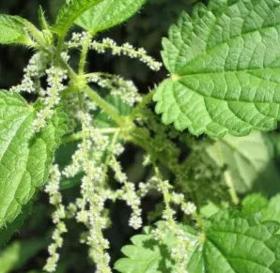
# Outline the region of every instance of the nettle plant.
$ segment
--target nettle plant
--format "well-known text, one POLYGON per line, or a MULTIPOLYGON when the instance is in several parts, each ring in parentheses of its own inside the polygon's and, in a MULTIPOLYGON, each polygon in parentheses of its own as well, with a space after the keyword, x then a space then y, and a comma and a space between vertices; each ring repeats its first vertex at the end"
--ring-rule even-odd
POLYGON ((259 194, 245 195, 269 186, 268 176, 262 176, 263 169, 267 168, 270 175, 274 175, 273 185, 277 184, 277 168, 267 166, 278 150, 278 135, 261 132, 276 129, 280 110, 280 0, 211 0, 208 6, 196 5, 191 16, 184 12, 176 24, 171 26, 168 37, 163 39, 162 60, 168 71, 167 78, 150 91, 139 91, 132 81, 104 72, 87 72, 88 51, 129 57, 145 64, 153 71, 159 71, 162 65, 147 54, 143 48, 137 49, 127 43, 121 45, 109 38, 98 39, 99 33, 125 21, 141 8, 146 0, 69 0, 59 11, 55 24, 50 25, 40 10, 40 29, 19 16, 0 15, 0 44, 24 45, 34 53, 25 69, 22 83, 0 92, 0 226, 5 231, 13 229, 18 218, 25 213, 25 208, 38 189, 44 188, 54 209, 52 219, 54 227, 44 271, 55 272, 58 264, 68 220, 84 224, 84 232, 77 235, 77 241, 86 244, 95 272, 150 273, 167 272, 182 273, 275 273, 280 272, 280 197, 276 196, 269 200, 259 194), (123 256, 113 266, 109 259, 110 244, 103 232, 112 225, 106 203, 122 200, 132 209, 128 225, 139 233, 131 238, 131 244, 122 248, 123 256), (143 181, 130 181, 119 159, 130 142, 144 153, 142 164, 148 173, 143 181), (74 142, 76 147, 69 165, 60 166, 55 159, 56 149, 74 142), (143 214, 141 200, 148 195, 159 196, 155 210, 143 214), (65 203, 64 188, 76 188, 77 195, 73 201, 65 203), (81 31, 71 31, 76 24, 81 31), (73 55, 79 56, 78 62, 73 61, 73 55))

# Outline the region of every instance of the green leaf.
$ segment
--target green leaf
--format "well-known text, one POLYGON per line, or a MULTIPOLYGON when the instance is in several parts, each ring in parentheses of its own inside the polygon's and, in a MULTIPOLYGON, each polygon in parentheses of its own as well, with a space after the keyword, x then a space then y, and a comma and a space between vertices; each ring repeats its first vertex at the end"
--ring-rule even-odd
POLYGON ((244 193, 253 190, 257 191, 262 190, 271 193, 279 190, 280 184, 276 182, 280 180, 280 174, 274 160, 275 154, 274 145, 269 136, 258 132, 254 132, 247 136, 241 137, 227 136, 217 141, 206 149, 206 153, 219 168, 225 168, 224 177, 226 184, 233 184, 235 189, 240 193, 244 193))
POLYGON ((263 196, 259 194, 254 194, 247 196, 242 202, 242 214, 249 216, 247 215, 257 214, 257 217, 260 221, 265 222, 269 221, 278 222, 280 225, 280 194, 278 194, 273 197, 269 200, 268 200, 263 196))
POLYGON ((26 29, 30 23, 26 20, 18 16, 14 16, 2 14, 0 14, 0 44, 22 44, 29 45, 31 42, 30 38, 26 30, 26 29))
POLYGON ((100 3, 84 13, 75 23, 88 31, 92 33, 96 33, 105 30, 121 23, 125 21, 139 10, 146 1, 147 0, 105 0, 100 3))
POLYGON ((126 255, 128 258, 123 258, 117 261, 114 267, 118 272, 127 273, 163 273, 168 271, 159 271, 159 267, 162 257, 159 246, 155 246, 154 248, 149 248, 147 245, 153 240, 151 235, 147 234, 143 235, 137 235, 131 238, 133 245, 128 245, 122 248, 122 253, 126 255))
POLYGON ((275 221, 279 223, 280 223, 280 196, 279 194, 271 198, 271 199, 268 204, 266 208, 265 208, 261 211, 262 215, 263 222, 264 221, 275 221))
POLYGON ((68 0, 62 7, 59 11, 54 28, 54 32, 55 31, 62 36, 65 35, 68 30, 73 26, 75 21, 85 12, 104 0, 68 0))
POLYGON ((189 273, 222 273, 226 272, 231 273, 278 273, 280 270, 274 267, 279 263, 279 244, 280 240, 276 233, 279 227, 272 229, 270 225, 262 223, 253 223, 245 218, 238 217, 234 218, 229 213, 229 217, 216 217, 206 230, 204 243, 198 247, 191 257, 188 268, 189 273), (272 241, 278 242, 278 246, 271 246, 272 241))
MULTIPOLYGON (((246 196, 242 202, 242 213, 246 213, 244 214, 247 215, 257 213, 259 212, 268 206, 268 201, 263 195, 259 194, 252 194, 247 196, 246 196)), ((272 220, 271 218, 270 220, 272 220)))
POLYGON ((33 135, 32 124, 34 117, 34 111, 20 96, 2 91, 0 93, 0 190, 0 228, 14 221, 21 211, 23 206, 29 201, 34 194, 37 188, 43 185, 48 176, 48 170, 52 160, 54 152, 59 144, 59 140, 65 129, 64 120, 60 115, 56 114, 48 125, 39 134, 33 135))
POLYGON ((182 15, 177 25, 172 26, 169 33, 169 38, 163 40, 163 60, 171 76, 159 85, 153 99, 157 101, 156 112, 163 114, 162 119, 165 124, 173 123, 178 130, 189 129, 192 134, 198 135, 205 133, 215 136, 222 136, 228 133, 238 136, 248 134, 253 130, 267 131, 276 128, 277 121, 280 117, 279 111, 280 97, 278 93, 280 86, 280 35, 280 2, 273 0, 261 0, 217 1, 212 0, 208 9, 201 5, 197 8, 192 17, 186 14, 182 15))

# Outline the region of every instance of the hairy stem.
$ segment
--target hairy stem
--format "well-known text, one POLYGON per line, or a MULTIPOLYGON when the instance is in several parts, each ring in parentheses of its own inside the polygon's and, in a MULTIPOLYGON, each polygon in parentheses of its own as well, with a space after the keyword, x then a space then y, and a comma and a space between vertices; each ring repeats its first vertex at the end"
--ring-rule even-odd
POLYGON ((91 88, 87 85, 80 89, 85 92, 90 99, 97 105, 107 114, 121 127, 123 127, 125 122, 124 118, 123 118, 113 106, 107 102, 100 96, 99 97, 98 93, 91 88))
POLYGON ((79 67, 79 75, 83 75, 85 70, 87 55, 88 55, 89 47, 91 40, 93 36, 94 35, 88 34, 88 36, 86 40, 84 42, 82 46, 80 58, 79 67))

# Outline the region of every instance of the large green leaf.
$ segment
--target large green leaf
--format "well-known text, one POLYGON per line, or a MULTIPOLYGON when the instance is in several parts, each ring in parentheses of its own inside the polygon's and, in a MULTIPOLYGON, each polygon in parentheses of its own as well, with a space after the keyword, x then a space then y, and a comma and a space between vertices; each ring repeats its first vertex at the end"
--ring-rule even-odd
POLYGON ((274 160, 275 153, 274 146, 270 139, 267 135, 255 132, 247 136, 241 137, 227 136, 217 141, 206 149, 206 153, 219 168, 225 168, 224 179, 227 184, 233 184, 235 188, 238 192, 243 193, 254 190, 264 190, 270 193, 273 191, 280 189, 280 183, 277 182, 280 180, 280 174, 274 160))
POLYGON ((20 44, 24 44, 28 45, 31 41, 26 29, 30 23, 26 20, 18 16, 14 16, 2 14, 0 14, 0 44, 13 44, 11 43, 20 44))
POLYGON ((62 36, 65 35, 68 30, 73 26, 75 21, 85 12, 96 5, 105 0, 68 0, 62 7, 59 11, 54 28, 54 32, 55 31, 62 36))
POLYGON ((157 89, 154 98, 157 102, 156 111, 162 114, 163 122, 167 124, 174 123, 176 128, 180 130, 189 129, 191 133, 198 135, 204 133, 216 136, 221 136, 227 133, 234 135, 245 135, 254 129, 264 131, 274 129, 279 118, 280 90, 280 2, 276 0, 242 0, 236 1, 212 0, 208 9, 202 5, 197 8, 192 17, 186 14, 182 15, 177 25, 172 26, 169 33, 169 38, 163 40, 163 50, 162 54, 165 65, 171 74, 157 89))
POLYGON ((100 3, 84 13, 76 22, 77 24, 90 32, 95 33, 105 30, 121 23, 125 21, 130 17, 137 12, 146 1, 147 0, 105 0, 100 3))
POLYGON ((38 134, 32 136, 32 123, 35 115, 33 110, 20 96, 1 91, 0 94, 0 183, 0 228, 5 225, 12 222, 18 215, 21 211, 23 206, 29 201, 34 194, 37 188, 41 186, 46 181, 48 174, 48 168, 52 161, 53 154, 59 143, 59 140, 65 129, 64 122, 64 118, 57 114, 53 118, 51 122, 38 134))

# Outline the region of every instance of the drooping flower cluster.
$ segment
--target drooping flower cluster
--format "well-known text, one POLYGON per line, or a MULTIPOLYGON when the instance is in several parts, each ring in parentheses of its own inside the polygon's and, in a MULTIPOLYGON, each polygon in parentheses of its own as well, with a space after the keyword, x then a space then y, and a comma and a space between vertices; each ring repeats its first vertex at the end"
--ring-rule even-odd
MULTIPOLYGON (((33 123, 33 128, 35 132, 39 131, 45 126, 47 122, 52 116, 54 112, 55 107, 59 104, 60 100, 60 92, 64 90, 64 81, 67 80, 67 71, 58 66, 50 65, 49 64, 50 61, 48 55, 44 52, 38 52, 32 56, 28 64, 25 68, 23 78, 20 84, 13 86, 10 90, 11 92, 18 93, 22 92, 33 93, 37 95, 41 99, 43 106, 37 113, 36 118, 33 123), (42 82, 41 81, 43 76, 46 76, 47 87, 45 90, 42 86, 42 82)), ((67 52, 62 52, 60 57, 66 62, 70 61, 67 52)))
MULTIPOLYGON (((176 221, 176 211, 173 207, 180 208, 183 213, 188 216, 194 214, 197 208, 190 202, 186 202, 183 195, 175 192, 169 181, 162 178, 156 165, 149 160, 145 164, 153 166, 155 174, 145 182, 138 184, 130 182, 118 159, 124 148, 120 141, 119 136, 124 128, 97 128, 91 115, 97 107, 94 102, 90 102, 85 94, 80 93, 76 96, 79 101, 73 108, 73 117, 81 129, 78 133, 80 142, 70 164, 60 173, 58 167, 54 164, 49 183, 46 188, 46 192, 50 195, 50 203, 54 205, 56 209, 53 215, 53 221, 56 227, 53 236, 53 242, 49 247, 50 256, 45 267, 46 271, 51 272, 55 271, 59 257, 58 251, 61 247, 63 242, 62 236, 67 230, 63 220, 67 218, 75 218, 77 222, 84 224, 86 231, 83 235, 81 241, 89 246, 89 256, 96 266, 96 273, 112 273, 108 251, 110 247, 109 242, 104 236, 104 230, 109 226, 109 220, 106 211, 106 201, 113 201, 120 200, 125 201, 132 211, 128 224, 135 229, 141 228, 143 224, 142 218, 141 199, 151 191, 158 191, 163 197, 165 207, 162 213, 162 218, 166 226, 166 230, 170 232, 177 242, 172 251, 171 256, 176 263, 176 272, 184 272, 188 258, 184 253, 193 243, 181 229, 176 221), (62 204, 62 197, 59 191, 59 183, 61 175, 65 178, 75 178, 78 174, 82 176, 80 183, 80 196, 66 207, 62 204), (115 180, 119 183, 120 188, 113 191, 110 187, 108 181, 109 170, 113 172, 115 180)), ((55 108, 60 102, 61 93, 65 88, 64 83, 67 78, 67 72, 56 66, 52 66, 43 72, 39 72, 32 67, 33 60, 26 72, 26 89, 34 92, 34 78, 40 78, 44 72, 47 78, 47 86, 46 90, 40 87, 39 94, 43 101, 43 106, 38 113, 33 125, 36 132, 40 130, 52 116, 55 108)), ((90 49, 101 53, 110 50, 113 55, 124 55, 140 60, 153 70, 159 70, 162 65, 148 55, 144 49, 136 49, 126 43, 120 46, 107 37, 100 42, 92 41, 90 36, 86 33, 74 33, 72 39, 67 43, 68 49, 82 47, 87 40, 90 49)), ((95 83, 101 87, 109 90, 111 95, 119 97, 121 101, 131 106, 141 101, 141 97, 132 81, 128 81, 118 76, 100 72, 82 75, 82 80, 86 79, 86 83, 95 83)), ((67 67, 69 59, 68 52, 63 52, 61 56, 67 67)), ((154 235, 160 238, 161 230, 156 228, 154 235)))
POLYGON ((191 257, 191 253, 193 253, 194 249, 198 246, 199 242, 198 238, 194 235, 190 234, 187 230, 184 229, 184 226, 178 223, 174 222, 161 221, 152 232, 154 239, 160 242, 165 242, 168 235, 170 244, 168 248, 170 251, 170 256, 173 262, 172 269, 170 273, 180 273, 178 272, 188 273, 187 266, 191 257))
POLYGON ((20 93, 21 92, 33 93, 40 92, 41 88, 39 80, 45 73, 46 68, 48 64, 48 59, 46 54, 42 52, 37 52, 39 53, 34 54, 29 61, 28 65, 24 68, 24 73, 22 81, 19 85, 14 86, 9 90, 12 92, 20 93))
POLYGON ((73 157, 72 164, 65 169, 63 173, 66 177, 72 177, 80 171, 84 173, 81 183, 81 197, 76 201, 77 211, 76 217, 77 221, 83 223, 87 227, 88 231, 85 241, 89 248, 89 254, 96 265, 98 273, 110 273, 111 271, 109 264, 110 260, 107 250, 109 247, 109 241, 103 237, 103 231, 107 226, 107 219, 104 213, 105 202, 108 198, 108 195, 105 182, 106 182, 106 171, 101 163, 104 150, 109 143, 108 137, 101 134, 92 126, 92 118, 87 114, 80 111, 79 116, 82 126, 83 139, 73 157))
POLYGON ((50 255, 44 268, 45 271, 49 272, 53 272, 56 270, 57 264, 59 260, 59 256, 58 250, 62 247, 63 243, 63 239, 62 235, 67 231, 64 221, 66 217, 66 213, 65 208, 62 202, 62 196, 60 192, 60 183, 61 175, 59 169, 57 165, 53 165, 53 166, 50 172, 50 176, 49 181, 45 189, 49 196, 50 203, 55 207, 55 211, 52 215, 52 219, 55 226, 55 228, 52 236, 53 242, 49 245, 48 249, 49 255, 50 255))
POLYGON ((41 97, 43 98, 43 102, 44 106, 43 107, 37 114, 36 118, 33 123, 33 127, 35 131, 36 132, 40 131, 45 125, 47 121, 51 118, 54 112, 55 107, 59 104, 60 100, 60 92, 64 90, 65 87, 63 83, 67 78, 67 74, 66 71, 58 67, 53 66, 46 70, 47 80, 47 84, 48 86, 46 90, 45 90, 41 88, 40 93, 41 97))
MULTIPOLYGON (((123 55, 129 57, 133 59, 137 59, 148 66, 151 70, 155 71, 159 71, 162 65, 160 62, 155 61, 152 57, 148 55, 144 48, 135 49, 132 45, 128 43, 124 43, 123 45, 119 45, 113 40, 109 38, 105 38, 99 42, 94 40, 89 44, 90 49, 94 50, 99 53, 104 53, 108 50, 110 50, 112 55, 118 56, 123 55)), ((84 41, 88 39, 88 35, 85 31, 81 33, 73 33, 72 38, 68 43, 68 48, 77 48, 81 46, 84 42, 84 41)))
MULTIPOLYGON (((153 232, 156 240, 164 240, 161 236, 166 236, 166 233, 170 233, 174 237, 175 243, 173 244, 171 254, 170 252, 171 257, 174 261, 174 269, 172 273, 182 272, 186 272, 187 265, 190 257, 187 255, 188 251, 191 252, 191 251, 197 243, 197 241, 187 235, 187 234, 177 222, 175 218, 176 212, 172 206, 173 204, 179 206, 185 215, 190 216, 196 214, 196 206, 191 202, 186 202, 183 194, 179 194, 175 192, 172 185, 167 180, 163 180, 160 175, 159 171, 155 166, 155 175, 150 178, 146 183, 140 183, 140 189, 141 195, 146 194, 149 190, 154 189, 161 193, 162 193, 165 207, 163 211, 162 218, 164 220, 162 224, 156 227, 156 228, 153 232)), ((149 164, 149 160, 144 163, 149 164)))
POLYGON ((115 179, 122 184, 122 188, 117 192, 118 198, 119 199, 124 200, 127 204, 132 210, 132 213, 129 221, 129 225, 135 229, 138 229, 142 227, 142 218, 141 201, 139 196, 137 193, 136 188, 134 184, 128 181, 127 175, 123 172, 120 164, 116 159, 115 157, 112 157, 111 161, 109 162, 110 166, 114 172, 115 174, 115 179))
MULTIPOLYGON (((89 246, 89 256, 95 264, 97 273, 111 273, 110 262, 110 258, 107 252, 110 246, 108 240, 104 237, 103 232, 108 226, 109 220, 105 208, 105 204, 107 200, 124 200, 132 210, 129 225, 135 229, 142 228, 142 221, 141 198, 148 194, 152 190, 156 190, 163 195, 165 207, 162 214, 164 226, 164 231, 158 227, 153 232, 156 239, 160 241, 162 234, 170 233, 176 242, 172 248, 170 255, 175 264, 176 272, 184 272, 189 258, 186 254, 197 242, 186 234, 176 220, 176 211, 172 205, 179 207, 187 215, 195 214, 196 208, 194 204, 190 202, 185 202, 183 195, 175 192, 172 185, 166 180, 162 179, 157 167, 154 167, 156 173, 146 182, 140 183, 138 188, 134 183, 128 181, 128 177, 123 171, 120 163, 117 159, 119 155, 123 152, 124 148, 118 140, 119 130, 110 131, 114 135, 108 136, 109 131, 96 128, 90 115, 84 112, 79 112, 77 115, 81 123, 81 132, 82 138, 77 150, 72 157, 72 163, 63 170, 62 175, 68 178, 74 177, 81 172, 83 175, 81 182, 81 195, 74 203, 70 203, 66 210, 67 217, 72 217, 86 226, 87 230, 81 241, 89 246), (112 191, 107 183, 108 167, 114 172, 115 180, 121 184, 121 188, 117 190, 112 191)), ((59 256, 57 251, 61 245, 61 236, 67 229, 61 229, 58 225, 58 231, 54 231, 54 242, 49 248, 51 256, 48 261, 48 266, 49 270, 54 269, 59 256)), ((47 192, 58 192, 57 184, 53 183, 47 187, 47 192)), ((54 215, 61 215, 57 219, 64 219, 66 215, 57 212, 65 211, 58 208, 54 215)), ((145 164, 152 164, 149 160, 145 164)))

